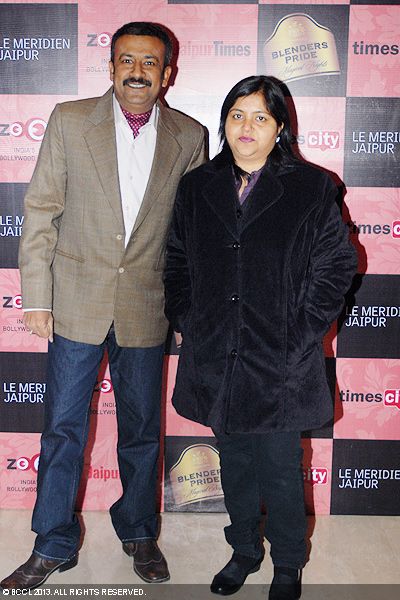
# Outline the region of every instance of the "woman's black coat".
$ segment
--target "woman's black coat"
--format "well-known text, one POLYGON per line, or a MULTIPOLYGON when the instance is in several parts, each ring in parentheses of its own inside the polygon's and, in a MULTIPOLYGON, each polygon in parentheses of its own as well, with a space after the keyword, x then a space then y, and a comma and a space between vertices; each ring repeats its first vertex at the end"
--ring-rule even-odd
POLYGON ((348 238, 348 228, 343 224, 335 198, 338 191, 328 176, 310 165, 299 162, 275 171, 266 167, 242 209, 238 202, 231 166, 219 156, 186 175, 179 185, 168 246, 165 275, 166 297, 166 314, 175 329, 183 333, 183 342, 172 403, 179 414, 220 431, 237 432, 299 431, 319 427, 332 417, 332 400, 326 378, 322 338, 341 311, 344 294, 349 287, 356 268, 356 253, 348 238))

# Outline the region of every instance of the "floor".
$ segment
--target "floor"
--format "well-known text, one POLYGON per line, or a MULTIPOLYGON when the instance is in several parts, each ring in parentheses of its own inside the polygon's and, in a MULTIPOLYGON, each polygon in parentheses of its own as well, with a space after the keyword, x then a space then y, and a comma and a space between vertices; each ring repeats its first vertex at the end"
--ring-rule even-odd
MULTIPOLYGON (((332 516, 317 516, 311 540, 312 546, 310 559, 303 572, 303 584, 379 584, 400 584, 400 517, 332 516)), ((162 530, 159 543, 167 558, 171 574, 171 583, 182 584, 208 584, 197 588, 207 590, 207 597, 216 597, 208 593, 208 586, 214 574, 222 568, 231 555, 230 549, 225 542, 222 529, 229 522, 226 514, 165 513, 162 517, 162 530)), ((86 532, 77 567, 65 573, 54 573, 49 582, 54 585, 75 584, 108 584, 133 585, 142 583, 133 571, 131 559, 124 554, 112 528, 108 514, 104 512, 84 512, 83 516, 86 532)), ((35 536, 30 530, 30 511, 0 510, 0 580, 28 558, 35 536)), ((256 588, 265 599, 267 586, 272 576, 272 568, 266 543, 266 557, 259 572, 248 577, 247 583, 260 585, 245 585, 234 598, 249 600, 256 588)), ((164 598, 167 584, 161 586, 144 586, 148 600, 164 598)), ((377 593, 372 596, 367 595, 364 591, 359 598, 375 598, 386 600, 391 597, 389 593, 377 593)), ((324 599, 330 597, 327 590, 337 587, 325 585, 324 599)), ((321 586, 306 586, 310 589, 319 589, 318 598, 321 598, 321 586)), ((173 598, 195 596, 188 593, 182 595, 174 593, 173 598)), ((400 598, 399 586, 394 597, 400 598)), ((341 593, 341 600, 351 596, 341 593)), ((336 592, 332 597, 339 597, 336 592)))

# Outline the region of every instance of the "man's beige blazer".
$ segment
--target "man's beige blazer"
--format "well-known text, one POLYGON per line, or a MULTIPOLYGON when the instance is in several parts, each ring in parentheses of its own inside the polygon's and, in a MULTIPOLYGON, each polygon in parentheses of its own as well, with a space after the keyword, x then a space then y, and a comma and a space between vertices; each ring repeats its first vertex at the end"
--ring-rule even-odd
POLYGON ((105 339, 110 326, 114 322, 117 341, 120 346, 147 347, 161 344, 165 339, 168 326, 164 313, 164 297, 162 277, 166 239, 177 186, 182 175, 204 162, 204 131, 201 125, 183 114, 160 105, 156 149, 148 185, 128 245, 124 247, 125 236, 118 177, 114 119, 111 88, 103 97, 62 103, 56 106, 50 118, 35 170, 25 198, 25 216, 19 256, 24 308, 47 308, 53 311, 55 333, 71 340, 98 345, 105 339))

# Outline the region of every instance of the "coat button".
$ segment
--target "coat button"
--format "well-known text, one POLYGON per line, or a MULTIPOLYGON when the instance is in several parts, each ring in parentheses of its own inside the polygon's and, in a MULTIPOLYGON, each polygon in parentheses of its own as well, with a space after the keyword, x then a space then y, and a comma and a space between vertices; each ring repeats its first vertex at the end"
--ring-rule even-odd
POLYGON ((123 237, 121 234, 117 234, 119 235, 116 235, 116 239, 120 241, 124 238, 123 237))
POLYGON ((234 293, 231 297, 231 301, 234 302, 238 302, 239 300, 239 295, 235 294, 234 293))
POLYGON ((240 247, 240 243, 236 242, 235 241, 232 245, 232 248, 235 249, 239 249, 240 247))
POLYGON ((236 349, 232 349, 230 353, 232 358, 236 358, 238 355, 238 353, 236 349))
POLYGON ((125 269, 122 267, 121 266, 118 270, 119 273, 121 274, 125 272, 125 269))
POLYGON ((237 209, 236 214, 236 215, 238 219, 242 217, 243 213, 241 209, 237 209))

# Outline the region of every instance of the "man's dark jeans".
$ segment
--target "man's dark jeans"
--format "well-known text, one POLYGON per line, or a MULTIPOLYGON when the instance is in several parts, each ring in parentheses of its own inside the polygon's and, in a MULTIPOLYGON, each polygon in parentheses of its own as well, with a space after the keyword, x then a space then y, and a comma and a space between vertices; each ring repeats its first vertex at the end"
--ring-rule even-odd
POLYGON ((117 534, 122 542, 157 537, 156 490, 160 427, 160 402, 164 345, 147 348, 122 348, 118 347, 112 327, 106 340, 100 346, 74 342, 57 335, 49 346, 48 369, 44 430, 42 434, 38 476, 37 497, 32 520, 32 528, 37 534, 34 551, 44 557, 55 559, 67 559, 77 553, 80 537, 80 524, 74 512, 75 503, 83 465, 83 457, 88 435, 90 404, 99 368, 104 352, 107 347, 116 404, 118 431, 118 461, 123 492, 122 496, 110 509, 112 521, 117 534))

